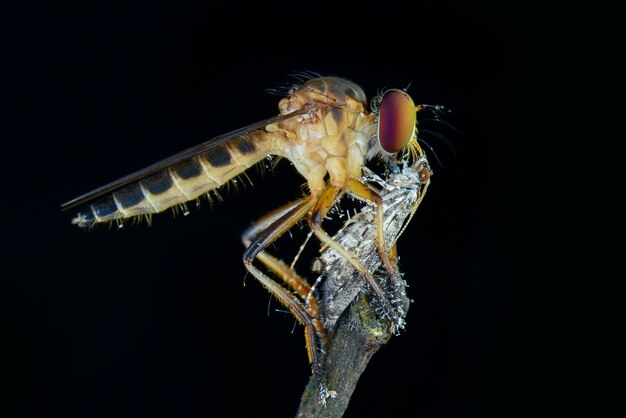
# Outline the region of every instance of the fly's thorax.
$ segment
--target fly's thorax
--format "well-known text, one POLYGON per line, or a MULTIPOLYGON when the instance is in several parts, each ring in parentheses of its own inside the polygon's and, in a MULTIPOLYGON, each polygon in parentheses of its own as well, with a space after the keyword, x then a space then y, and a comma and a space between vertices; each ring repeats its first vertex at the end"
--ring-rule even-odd
POLYGON ((322 140, 320 146, 329 156, 326 161, 326 168, 330 177, 331 184, 338 187, 344 187, 347 178, 354 179, 360 177, 366 151, 369 141, 365 132, 367 125, 362 122, 369 119, 367 115, 338 109, 331 109, 325 117, 323 127, 326 134, 322 140))
POLYGON ((317 145, 312 145, 299 141, 290 141, 287 146, 281 150, 281 155, 289 159, 297 170, 307 181, 310 193, 314 195, 318 195, 325 189, 325 183, 324 179, 327 173, 326 164, 328 157, 318 143, 322 140, 317 139, 317 145))
POLYGON ((370 140, 368 134, 372 116, 362 112, 347 108, 338 108, 329 107, 314 110, 301 117, 294 123, 295 118, 279 123, 280 127, 286 134, 278 152, 293 163, 300 174, 307 179, 311 193, 316 194, 321 193, 325 184, 324 178, 328 174, 332 185, 340 188, 344 186, 347 178, 356 179, 360 177, 365 154, 370 140))
POLYGON ((359 112, 365 111, 367 102, 366 96, 363 90, 356 84, 346 79, 335 77, 318 77, 310 80, 300 85, 291 88, 288 96, 279 102, 279 107, 281 114, 288 114, 301 109, 318 105, 327 105, 335 107, 347 108, 359 112))

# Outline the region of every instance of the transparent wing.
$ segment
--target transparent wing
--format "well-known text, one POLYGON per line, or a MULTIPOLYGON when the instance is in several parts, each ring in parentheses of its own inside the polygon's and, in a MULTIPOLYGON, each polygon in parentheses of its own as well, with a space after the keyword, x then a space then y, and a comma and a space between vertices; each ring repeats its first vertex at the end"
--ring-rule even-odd
POLYGON ((141 179, 149 175, 195 156, 196 155, 220 146, 230 140, 243 136, 259 129, 263 129, 268 125, 307 113, 312 108, 307 108, 285 115, 280 115, 248 125, 248 126, 218 136, 205 142, 192 147, 171 156, 136 172, 130 174, 110 183, 89 192, 62 204, 60 209, 63 211, 73 208, 103 195, 116 190, 128 184, 141 179))

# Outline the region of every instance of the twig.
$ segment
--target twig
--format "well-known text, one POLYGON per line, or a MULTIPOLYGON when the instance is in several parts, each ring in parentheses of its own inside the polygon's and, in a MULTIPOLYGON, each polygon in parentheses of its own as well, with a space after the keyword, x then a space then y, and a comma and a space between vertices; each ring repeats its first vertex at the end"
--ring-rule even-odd
POLYGON ((318 386, 312 377, 304 391, 297 415, 297 417, 341 417, 347 408, 353 392, 360 377, 372 357, 382 345, 386 343, 394 333, 391 323, 388 319, 379 319, 377 314, 365 295, 361 293, 339 319, 335 332, 330 344, 325 366, 328 388, 337 392, 337 397, 329 398, 325 406, 320 403, 320 398, 318 386))

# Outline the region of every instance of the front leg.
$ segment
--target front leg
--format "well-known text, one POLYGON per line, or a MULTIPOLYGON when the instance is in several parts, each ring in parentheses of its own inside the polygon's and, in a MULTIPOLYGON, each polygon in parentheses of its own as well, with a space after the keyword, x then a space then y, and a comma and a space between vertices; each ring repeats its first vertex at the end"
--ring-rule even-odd
POLYGON ((348 179, 346 185, 350 192, 357 197, 375 204, 377 209, 376 223, 377 235, 377 249, 380 257, 387 272, 390 281, 393 282, 398 272, 396 266, 391 261, 389 257, 389 250, 384 235, 384 229, 383 225, 384 219, 384 215, 382 199, 380 195, 366 185, 356 180, 348 179))
POLYGON ((322 229, 321 224, 326 215, 335 202, 339 193, 339 189, 333 185, 326 188, 317 201, 312 213, 310 224, 311 228, 318 239, 324 244, 332 248, 349 262, 365 279, 381 302, 386 313, 391 313, 392 309, 387 300, 385 294, 376 280, 373 275, 354 254, 344 248, 341 244, 336 241, 322 229))

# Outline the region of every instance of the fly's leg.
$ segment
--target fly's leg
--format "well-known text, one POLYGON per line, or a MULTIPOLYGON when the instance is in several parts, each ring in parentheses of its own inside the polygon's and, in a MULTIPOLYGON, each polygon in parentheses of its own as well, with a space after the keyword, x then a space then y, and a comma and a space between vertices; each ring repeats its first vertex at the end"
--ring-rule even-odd
POLYGON ((389 255, 390 253, 389 259, 390 257, 390 261, 396 266, 397 269, 398 254, 397 251, 397 246, 395 242, 390 248, 389 255))
POLYGON ((397 269, 390 260, 387 245, 385 241, 383 224, 384 220, 382 199, 380 195, 366 185, 356 180, 348 179, 346 183, 349 191, 354 195, 364 200, 374 203, 377 209, 376 223, 377 233, 377 247, 379 255, 391 280, 394 280, 398 270, 397 269))
POLYGON ((383 291, 371 272, 366 268, 360 260, 336 241, 322 229, 321 224, 326 215, 335 202, 339 193, 339 189, 334 186, 328 186, 320 196, 313 210, 310 220, 310 226, 317 238, 324 244, 332 248, 339 254, 348 260, 353 266, 367 281, 371 288, 383 305, 383 310, 387 313, 391 313, 392 310, 383 291))
MULTIPOLYGON (((298 275, 294 269, 270 254, 266 251, 262 251, 255 256, 265 267, 282 279, 284 283, 298 295, 305 303, 306 309, 310 317, 314 320, 314 325, 321 348, 326 349, 327 341, 325 329, 319 316, 319 312, 317 298, 313 295, 311 286, 305 279, 298 275)), ((304 199, 288 204, 266 215, 257 221, 242 234, 242 241, 245 247, 249 247, 254 239, 264 230, 277 220, 303 201, 304 199)))
MULTIPOLYGON (((406 283, 399 272, 398 274, 398 280, 393 281, 388 288, 390 289, 390 302, 393 308, 392 316, 393 324, 392 332, 399 335, 400 329, 405 328, 405 319, 409 306, 409 300, 406 295, 405 290, 406 283)), ((396 242, 389 248, 389 258, 396 271, 398 271, 398 256, 396 242)))
POLYGON ((283 279, 304 301, 304 303, 296 298, 306 313, 305 323, 301 322, 305 327, 305 340, 310 363, 319 389, 321 402, 324 404, 327 398, 336 396, 336 391, 328 389, 324 365, 328 342, 326 336, 326 332, 319 314, 317 298, 312 294, 312 290, 310 285, 292 269, 282 261, 264 251, 256 256, 265 266, 283 279))
POLYGON ((314 323, 316 319, 311 317, 304 304, 295 296, 286 289, 259 270, 254 265, 250 264, 245 266, 251 274, 275 297, 288 309, 305 329, 305 338, 307 350, 314 375, 317 381, 320 392, 321 402, 325 404, 327 398, 336 396, 336 392, 328 389, 325 382, 325 378, 322 369, 322 363, 315 346, 316 331, 314 323))
POLYGON ((382 309, 383 313, 392 319, 395 327, 403 327, 404 313, 400 305, 400 301, 397 295, 398 291, 402 286, 402 280, 397 265, 397 259, 392 260, 391 251, 387 246, 384 235, 384 216, 383 205, 381 196, 365 184, 353 179, 348 179, 346 185, 349 191, 354 195, 364 200, 374 203, 377 209, 376 222, 376 228, 377 232, 376 236, 378 253, 382 261, 388 277, 388 283, 387 288, 391 289, 390 302, 393 307, 391 311, 387 310, 384 302, 382 309))
POLYGON ((321 402, 325 404, 327 397, 334 397, 336 393, 327 389, 322 369, 322 360, 317 349, 316 340, 319 330, 324 328, 317 316, 317 301, 311 304, 310 291, 310 285, 305 295, 305 281, 286 265, 270 255, 264 252, 264 249, 292 227, 309 213, 315 204, 315 198, 308 197, 277 210, 263 219, 244 233, 243 240, 249 244, 243 256, 244 266, 257 280, 293 314, 296 319, 305 329, 305 338, 309 360, 320 391, 321 402), (308 304, 304 303, 284 287, 269 277, 253 265, 253 261, 257 258, 268 268, 276 273, 305 300, 309 300, 308 304))
MULTIPOLYGON (((305 308, 313 323, 321 350, 326 350, 327 344, 326 332, 319 315, 319 309, 317 299, 312 293, 312 288, 306 280, 300 276, 292 269, 282 261, 264 251, 257 256, 257 259, 277 275, 290 287, 296 292, 304 302, 305 308)), ((311 345, 313 351, 318 346, 307 341, 307 345, 311 345)))

